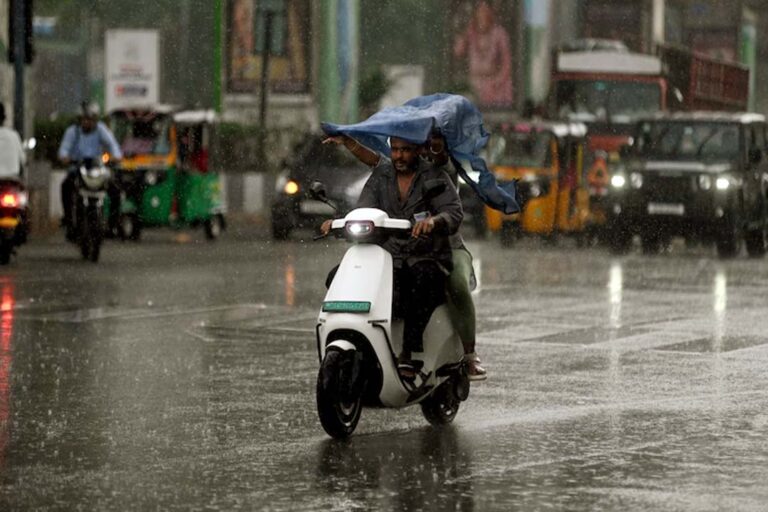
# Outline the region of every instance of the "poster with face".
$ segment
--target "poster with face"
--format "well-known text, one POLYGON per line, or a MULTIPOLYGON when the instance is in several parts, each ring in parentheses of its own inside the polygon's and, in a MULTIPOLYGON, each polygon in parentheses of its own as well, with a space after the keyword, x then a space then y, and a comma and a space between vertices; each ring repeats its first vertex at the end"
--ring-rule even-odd
POLYGON ((270 91, 281 93, 299 93, 308 91, 309 81, 309 0, 230 0, 228 4, 226 25, 227 29, 226 75, 227 91, 231 93, 252 93, 257 91, 261 79, 262 59, 264 52, 268 47, 270 53, 269 68, 270 91), (266 40, 267 24, 270 23, 271 38, 266 40))
POLYGON ((457 83, 466 83, 468 87, 468 95, 480 108, 512 108, 514 99, 512 74, 513 44, 510 36, 513 18, 513 5, 511 0, 452 0, 450 27, 450 33, 454 34, 451 47, 453 80, 457 83))

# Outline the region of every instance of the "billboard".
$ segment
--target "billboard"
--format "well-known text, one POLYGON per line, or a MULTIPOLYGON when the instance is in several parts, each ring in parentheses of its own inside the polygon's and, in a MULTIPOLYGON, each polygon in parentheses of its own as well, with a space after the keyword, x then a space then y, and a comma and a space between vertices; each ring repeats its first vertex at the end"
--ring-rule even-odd
POLYGON ((156 105, 159 101, 159 35, 157 30, 107 30, 105 36, 105 67, 106 107, 107 111, 123 108, 156 105))
POLYGON ((514 42, 510 39, 514 23, 514 2, 510 0, 453 0, 450 9, 449 31, 452 35, 452 80, 457 90, 467 89, 468 95, 482 108, 508 108, 514 105, 513 79, 512 75, 514 42))
POLYGON ((308 0, 229 0, 226 21, 227 46, 226 69, 227 93, 254 93, 258 91, 261 76, 262 56, 265 49, 269 48, 270 52, 269 77, 270 91, 281 93, 301 93, 309 91, 309 72, 310 8, 308 0), (271 20, 271 36, 268 42, 265 37, 267 19, 271 20))

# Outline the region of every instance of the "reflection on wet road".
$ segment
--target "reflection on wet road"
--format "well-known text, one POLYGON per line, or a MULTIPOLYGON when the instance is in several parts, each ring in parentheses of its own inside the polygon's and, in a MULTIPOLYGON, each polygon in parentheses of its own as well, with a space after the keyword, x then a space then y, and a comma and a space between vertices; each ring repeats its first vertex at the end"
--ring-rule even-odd
POLYGON ((108 245, 98 266, 82 264, 64 244, 32 245, 0 277, 0 510, 46 509, 375 510, 764 510, 768 499, 768 373, 768 324, 764 298, 768 283, 768 266, 761 260, 717 261, 704 252, 681 251, 657 257, 633 255, 617 259, 598 249, 544 248, 532 244, 501 251, 493 240, 470 245, 481 272, 482 289, 476 294, 479 350, 490 372, 489 381, 475 386, 452 427, 440 430, 428 427, 417 406, 399 411, 366 409, 355 436, 345 444, 326 438, 315 416, 314 391, 317 363, 313 330, 326 273, 344 252, 343 244, 264 243, 229 241, 175 245, 152 240, 138 245, 108 245))

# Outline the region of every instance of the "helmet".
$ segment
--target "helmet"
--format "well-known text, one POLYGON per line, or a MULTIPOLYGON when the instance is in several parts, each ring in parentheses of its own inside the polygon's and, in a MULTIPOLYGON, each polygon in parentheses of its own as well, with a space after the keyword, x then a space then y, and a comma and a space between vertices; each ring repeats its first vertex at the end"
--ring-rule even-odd
POLYGON ((97 104, 93 103, 83 102, 80 107, 78 114, 80 118, 84 118, 96 120, 99 116, 99 108, 97 104))

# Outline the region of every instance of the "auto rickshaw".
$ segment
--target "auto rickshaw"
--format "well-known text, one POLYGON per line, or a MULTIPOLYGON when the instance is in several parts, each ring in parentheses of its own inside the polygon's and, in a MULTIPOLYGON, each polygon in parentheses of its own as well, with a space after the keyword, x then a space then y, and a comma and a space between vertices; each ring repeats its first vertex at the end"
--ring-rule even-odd
POLYGON ((121 191, 120 217, 118 229, 123 239, 138 240, 143 228, 170 226, 175 228, 203 226, 208 239, 217 239, 225 225, 224 212, 219 175, 210 168, 209 157, 211 139, 216 120, 214 111, 179 111, 163 106, 150 109, 118 110, 110 114, 110 124, 123 152, 123 159, 116 173, 116 179, 121 191))
POLYGON ((508 215, 486 207, 487 228, 492 232, 499 232, 502 245, 509 245, 522 234, 532 234, 541 236, 550 241, 555 241, 560 234, 576 235, 578 243, 583 242, 583 237, 591 221, 589 187, 585 176, 586 126, 580 123, 527 122, 514 124, 503 124, 493 131, 487 147, 487 157, 489 166, 500 183, 517 179, 519 192, 523 201, 523 209, 519 214, 508 215))

